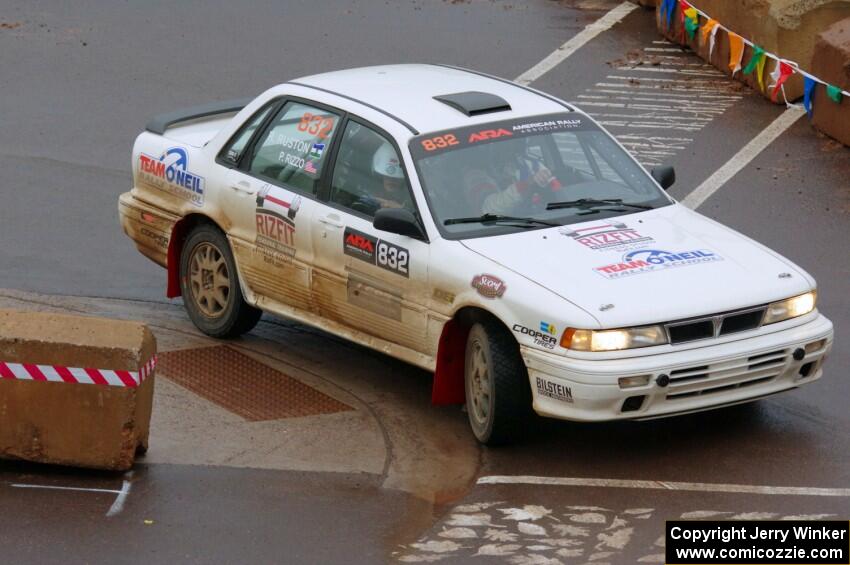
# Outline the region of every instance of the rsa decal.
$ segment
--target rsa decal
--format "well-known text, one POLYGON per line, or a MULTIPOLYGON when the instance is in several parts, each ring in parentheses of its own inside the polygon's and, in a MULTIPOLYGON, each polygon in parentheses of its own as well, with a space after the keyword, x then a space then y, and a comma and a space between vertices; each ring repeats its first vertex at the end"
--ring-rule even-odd
POLYGON ((345 254, 400 275, 409 278, 409 251, 401 247, 350 227, 346 227, 343 238, 343 249, 345 254))
POLYGON ((621 250, 655 243, 652 237, 640 235, 635 228, 630 228, 621 222, 612 224, 601 224, 578 229, 562 228, 559 232, 575 241, 592 250, 621 250))
POLYGON ((489 299, 501 298, 504 294, 506 290, 506 285, 500 278, 487 274, 481 274, 475 276, 471 282, 471 286, 477 290, 478 294, 489 299))
POLYGON ((139 154, 139 178, 154 187, 191 202, 197 206, 202 206, 204 202, 205 186, 204 178, 189 171, 189 161, 187 151, 181 147, 172 147, 163 152, 158 158, 144 153, 139 154))
POLYGON ((722 257, 708 250, 699 250, 679 251, 674 253, 662 250, 642 249, 624 254, 621 262, 594 268, 595 272, 607 278, 612 279, 670 268, 681 267, 702 263, 722 261, 722 257))

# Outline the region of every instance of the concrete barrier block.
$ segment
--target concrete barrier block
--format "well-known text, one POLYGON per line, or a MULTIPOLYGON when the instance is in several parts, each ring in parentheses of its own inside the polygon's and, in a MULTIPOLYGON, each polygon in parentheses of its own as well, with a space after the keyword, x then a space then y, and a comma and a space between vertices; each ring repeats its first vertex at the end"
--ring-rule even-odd
POLYGON ((106 319, 32 312, 0 311, 0 457, 46 463, 112 470, 126 470, 132 466, 137 452, 147 450, 153 396, 156 344, 154 336, 144 324, 106 319))
MULTIPOLYGON (((812 73, 823 80, 850 93, 850 17, 832 25, 818 36, 812 69, 812 73)), ((818 84, 815 89, 812 122, 814 127, 845 145, 850 146, 850 99, 842 99, 841 103, 836 103, 828 97, 825 86, 818 84)))

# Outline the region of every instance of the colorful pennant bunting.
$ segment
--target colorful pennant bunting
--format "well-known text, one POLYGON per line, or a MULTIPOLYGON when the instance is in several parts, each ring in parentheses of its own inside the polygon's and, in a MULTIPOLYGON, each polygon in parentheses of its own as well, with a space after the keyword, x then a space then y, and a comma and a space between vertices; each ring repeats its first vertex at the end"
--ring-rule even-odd
POLYGON ((817 82, 813 78, 806 76, 804 79, 804 99, 803 104, 809 116, 812 117, 812 102, 814 97, 815 89, 817 82))
POLYGON ((827 84, 826 87, 827 96, 832 100, 837 103, 841 103, 842 99, 842 92, 840 88, 836 86, 827 84))
POLYGON ((730 55, 729 67, 733 77, 741 68, 744 46, 744 42, 742 37, 729 31, 730 55))

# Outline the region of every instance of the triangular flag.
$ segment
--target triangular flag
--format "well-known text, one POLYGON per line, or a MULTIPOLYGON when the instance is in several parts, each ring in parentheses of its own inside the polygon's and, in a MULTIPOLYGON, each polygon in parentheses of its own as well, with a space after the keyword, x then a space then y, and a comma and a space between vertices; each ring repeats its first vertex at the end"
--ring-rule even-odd
POLYGON ((761 59, 764 58, 764 49, 754 44, 752 55, 748 63, 742 72, 745 74, 749 74, 756 70, 758 64, 761 59))
POLYGON ((694 40, 695 34, 699 27, 699 18, 698 13, 696 9, 690 6, 685 12, 686 19, 685 20, 685 28, 687 32, 689 38, 692 42, 694 40))
POLYGON ((758 62, 756 72, 759 85, 761 90, 764 92, 765 88, 764 81, 764 71, 767 58, 766 56, 762 56, 758 62))
POLYGON ((703 25, 701 29, 701 34, 702 44, 704 45, 708 42, 709 34, 712 33, 715 28, 718 24, 717 20, 712 19, 708 19, 703 25))
POLYGON ((677 0, 663 0, 661 7, 661 13, 666 17, 667 29, 671 29, 673 16, 677 4, 677 0))
POLYGON ((730 54, 729 68, 733 76, 734 76, 737 71, 741 70, 741 63, 743 55, 744 45, 743 38, 735 33, 729 32, 730 54))
POLYGON ((680 18, 681 34, 681 38, 680 42, 683 44, 685 43, 685 39, 686 25, 685 26, 686 18, 686 12, 691 6, 684 0, 679 0, 680 18))
POLYGON ((814 79, 808 76, 805 76, 804 81, 804 99, 803 103, 804 107, 808 113, 809 117, 812 117, 812 103, 817 83, 814 79))
POLYGON ((719 24, 714 26, 711 32, 710 40, 709 53, 709 60, 711 59, 713 51, 715 45, 715 41, 717 33, 720 28, 719 24))
POLYGON ((832 85, 826 85, 826 89, 827 95, 830 99, 837 103, 841 103, 842 99, 842 92, 840 88, 836 86, 832 85))
POLYGON ((779 91, 782 86, 793 73, 795 72, 792 66, 783 61, 779 61, 771 75, 774 82, 768 87, 772 89, 771 100, 775 102, 779 91))

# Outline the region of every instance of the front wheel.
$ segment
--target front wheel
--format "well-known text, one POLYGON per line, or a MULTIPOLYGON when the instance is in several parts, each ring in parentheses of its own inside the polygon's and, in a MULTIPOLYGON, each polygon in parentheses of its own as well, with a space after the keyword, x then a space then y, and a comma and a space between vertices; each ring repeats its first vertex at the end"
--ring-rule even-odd
POLYGON ((474 435, 482 444, 495 445, 511 443, 522 430, 530 411, 531 397, 526 367, 520 355, 517 343, 504 327, 494 321, 482 321, 474 324, 470 329, 467 340, 465 358, 465 386, 468 417, 474 435))
POLYGON ((209 336, 219 338, 235 337, 249 331, 259 322, 262 312, 245 302, 239 284, 235 264, 227 239, 221 231, 211 225, 202 225, 192 231, 183 246, 180 263, 180 280, 184 303, 190 318, 197 328, 209 336))

